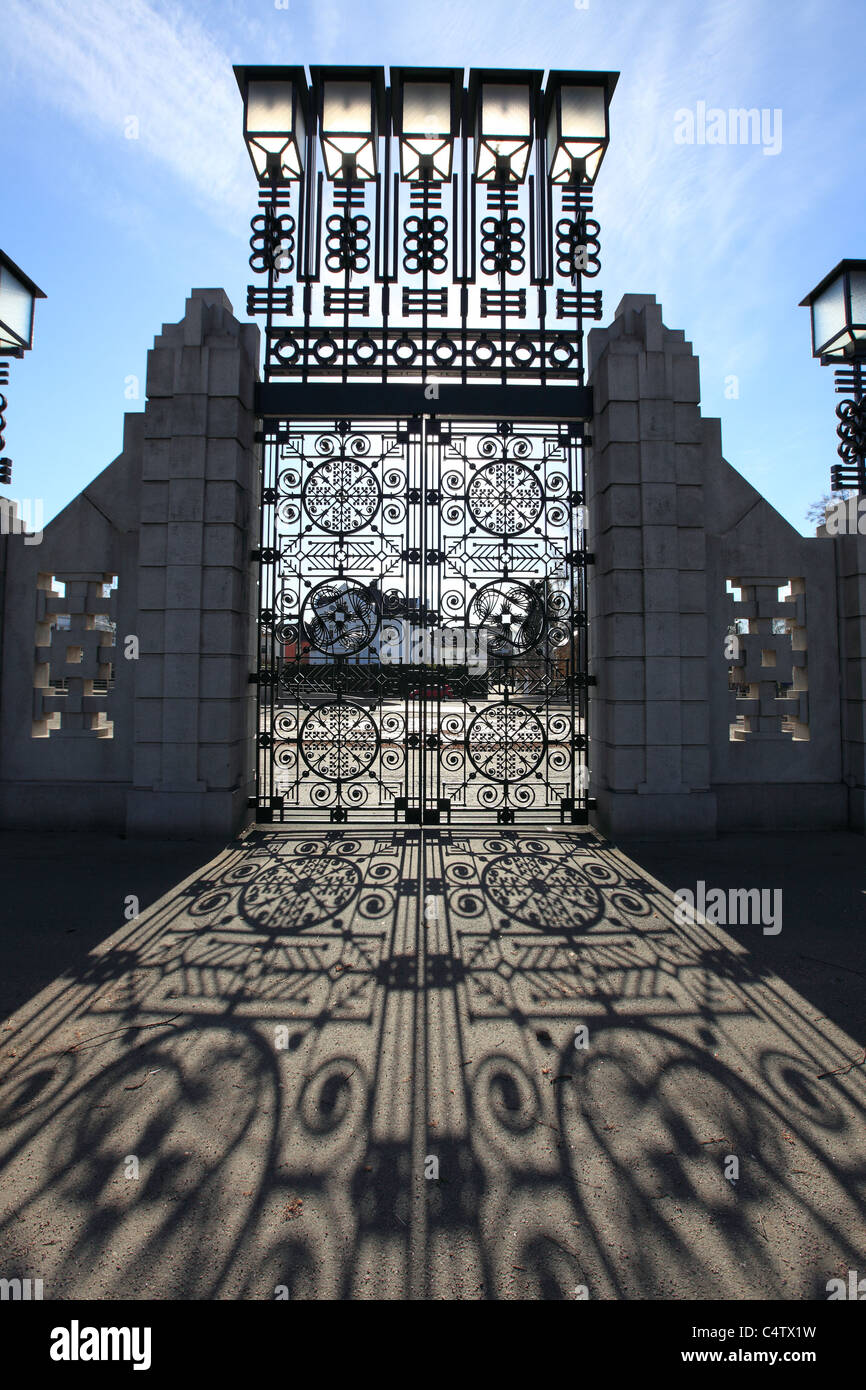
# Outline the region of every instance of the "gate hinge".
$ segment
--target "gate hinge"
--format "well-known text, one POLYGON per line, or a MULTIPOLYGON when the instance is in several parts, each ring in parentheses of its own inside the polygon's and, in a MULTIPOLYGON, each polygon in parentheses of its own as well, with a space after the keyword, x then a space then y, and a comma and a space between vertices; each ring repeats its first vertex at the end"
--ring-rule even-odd
POLYGON ((261 550, 258 548, 252 548, 249 553, 249 557, 251 562, 259 562, 261 559, 261 550))

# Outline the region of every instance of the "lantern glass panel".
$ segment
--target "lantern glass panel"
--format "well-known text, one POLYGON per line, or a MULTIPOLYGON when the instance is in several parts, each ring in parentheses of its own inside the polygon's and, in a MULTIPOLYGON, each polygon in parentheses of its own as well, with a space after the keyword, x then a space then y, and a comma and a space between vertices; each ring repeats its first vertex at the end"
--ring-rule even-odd
POLYGON ((582 161, 582 176, 591 181, 595 179, 605 151, 606 133, 606 96, 604 88, 588 86, 563 86, 559 94, 559 102, 552 105, 548 126, 548 154, 551 180, 560 184, 572 181, 574 160, 582 161))
POLYGON ((588 86, 566 86, 561 89, 562 135, 564 140, 594 141, 605 138, 606 131, 605 114, 605 93, 603 88, 588 86))
POLYGON ((866 342, 866 271, 852 271, 849 276, 851 293, 851 321, 853 326, 853 334, 856 339, 866 342))
POLYGON ((303 170, 303 154, 305 138, 305 125, 300 102, 294 102, 291 84, 279 81, 253 81, 249 84, 247 102, 247 136, 256 172, 261 176, 266 174, 268 166, 268 154, 278 155, 281 174, 285 178, 300 178, 303 170))
POLYGON ((528 87, 514 84, 484 84, 482 88, 482 139, 491 144, 501 137, 522 140, 529 140, 531 133, 530 96, 528 87))
POLYGON ((288 137, 292 132, 292 90, 290 84, 277 81, 251 81, 248 90, 247 127, 249 134, 269 134, 282 133, 288 137))
POLYGON ((33 296, 24 284, 5 266, 0 266, 0 330, 0 346, 18 348, 30 345, 33 313, 33 296))
POLYGON ((323 133, 329 137, 333 134, 364 134, 369 138, 372 132, 372 97, 370 84, 362 81, 329 81, 324 83, 323 120, 323 133))
POLYGON ((402 123, 404 135, 408 137, 419 136, 438 136, 444 138, 451 136, 451 90, 448 84, 411 82, 403 86, 403 112, 402 123))
MULTIPOLYGON (((812 310, 814 350, 818 352, 831 343, 844 330, 846 323, 846 311, 844 291, 844 278, 841 274, 813 303, 812 310)), ((829 353, 841 353, 844 344, 840 343, 828 348, 829 353)))
POLYGON ((400 143, 401 155, 401 172, 404 180, 416 181, 425 176, 438 180, 449 179, 451 171, 452 149, 451 114, 451 89, 447 83, 405 83, 403 89, 402 134, 400 143))

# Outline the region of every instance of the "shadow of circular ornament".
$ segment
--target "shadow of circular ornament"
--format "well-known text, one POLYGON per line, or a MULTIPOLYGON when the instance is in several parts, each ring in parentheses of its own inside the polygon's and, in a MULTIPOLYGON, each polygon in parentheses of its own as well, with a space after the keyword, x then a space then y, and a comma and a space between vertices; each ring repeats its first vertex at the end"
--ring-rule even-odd
POLYGON ((578 869, 556 857, 538 854, 507 853, 488 863, 482 872, 482 886, 486 895, 509 919, 541 930, 553 932, 584 930, 603 918, 605 905, 601 892, 589 883, 578 869))
POLYGON ((312 862, 307 857, 281 861, 262 871, 255 881, 246 885, 241 895, 240 914, 246 925, 265 932, 290 932, 318 925, 335 917, 355 899, 361 888, 361 873, 352 862, 321 857, 312 862))

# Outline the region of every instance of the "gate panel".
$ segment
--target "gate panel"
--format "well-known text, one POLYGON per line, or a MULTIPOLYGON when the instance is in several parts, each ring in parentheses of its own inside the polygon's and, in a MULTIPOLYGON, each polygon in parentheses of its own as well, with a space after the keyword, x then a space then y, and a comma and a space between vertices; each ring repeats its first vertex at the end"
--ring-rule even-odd
POLYGON ((284 422, 265 445, 260 563, 260 656, 258 672, 259 819, 309 822, 382 819, 419 824, 557 819, 569 823, 586 821, 586 608, 580 425, 458 424, 427 417, 395 422, 284 422))

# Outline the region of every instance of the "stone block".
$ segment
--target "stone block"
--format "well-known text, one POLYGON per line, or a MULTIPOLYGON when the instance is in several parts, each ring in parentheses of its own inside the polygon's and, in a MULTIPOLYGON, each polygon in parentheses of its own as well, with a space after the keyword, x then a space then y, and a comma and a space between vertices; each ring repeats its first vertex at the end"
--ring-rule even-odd
POLYGON ((184 435, 172 439, 170 443, 169 476, 174 479, 203 479, 206 471, 207 441, 202 437, 193 437, 184 435))
POLYGON ((671 407, 673 416, 671 437, 679 443, 686 444, 702 444, 704 439, 703 422, 698 406, 690 404, 683 404, 674 402, 671 407))
POLYGON ((593 421, 594 450, 602 450, 614 443, 637 443, 640 439, 638 408, 637 404, 621 402, 610 402, 593 421))
POLYGON ((673 399, 679 403, 688 403, 697 405, 701 398, 699 363, 698 358, 681 353, 671 357, 672 383, 672 389, 673 399))
POLYGON ((175 352, 170 348, 155 348, 148 351, 147 356, 146 381, 146 393, 148 400, 173 396, 175 389, 175 352))
POLYGON ((236 481, 209 481, 207 485, 204 514, 208 522, 237 524, 243 526, 247 524, 247 507, 244 493, 236 481))
POLYGON ((677 792, 682 789, 681 761, 681 751, 678 745, 648 745, 645 751, 645 759, 646 773, 644 786, 649 793, 677 792))
POLYGON ((606 770, 606 784, 613 789, 625 789, 634 790, 645 780, 645 750, 641 747, 615 747, 609 746, 604 751, 603 764, 606 770))
POLYGON ((164 742, 162 746, 162 786, 179 789, 183 786, 188 786, 192 789, 198 789, 199 784, 198 761, 199 746, 196 742, 182 743, 174 743, 164 742))
POLYGON ((680 615, 670 614, 648 611, 644 618, 645 642, 646 657, 672 657, 680 655, 681 650, 680 615))
POLYGON ((638 701, 644 699, 645 687, 645 661, 641 659, 611 657, 604 662, 604 698, 610 701, 638 701))
POLYGON ((142 522, 139 535, 139 565, 144 566, 164 566, 166 562, 167 548, 167 528, 164 524, 148 523, 142 522))
POLYGON ((643 543, 643 562, 646 568, 676 569, 678 563, 678 529, 671 525, 645 525, 642 531, 643 543))
POLYGON ((245 634, 248 620, 238 613, 218 611, 204 611, 201 616, 201 642, 200 649, 204 655, 246 655, 245 634))
POLYGON ((241 714, 236 701, 230 700, 211 699, 202 701, 200 706, 199 737, 202 743, 232 744, 238 741, 243 733, 241 714))
MULTIPOLYGON (((642 440, 640 446, 640 476, 643 483, 670 484, 674 479, 673 451, 675 447, 671 440, 642 440)), ((671 521, 675 520, 672 509, 671 521)))
POLYGON ((681 706, 681 719, 682 743, 708 748, 710 739, 709 718, 709 705, 704 701, 684 702, 681 706))
POLYGON ((135 664, 135 688, 136 698, 150 698, 157 699, 162 697, 164 686, 164 657, 160 654, 153 654, 142 652, 138 660, 135 664))
POLYGON ((672 440, 680 436, 675 434, 674 404, 669 400, 661 399, 641 399, 638 406, 639 416, 639 439, 644 440, 672 440))
POLYGON ((207 390, 211 396, 239 397, 241 393, 241 377, 244 365, 240 348, 232 347, 211 348, 207 390))
POLYGON ((676 521, 679 526, 690 527, 701 527, 704 523, 704 491, 701 486, 678 486, 676 490, 676 521))
POLYGON ((599 619, 598 624, 602 629, 604 649, 608 657, 642 657, 644 653, 644 621, 643 616, 615 613, 599 619))
POLYGON ((672 393, 672 377, 669 357, 662 351, 649 351, 639 355, 639 399, 644 400, 659 400, 670 398, 672 393))
POLYGON ((169 566, 201 566, 203 550, 203 527, 200 521, 170 523, 167 529, 166 561, 169 566))
POLYGON ((202 606, 202 571, 198 564, 174 564, 166 566, 165 575, 165 607, 175 609, 193 609, 202 606))
POLYGON ((204 528, 203 559, 205 566, 229 566, 245 570, 249 568, 249 551, 251 547, 250 535, 236 525, 207 523, 204 528))
POLYGON ((206 692, 200 687, 199 674, 200 657, 196 654, 168 653, 164 657, 164 684, 163 693, 174 698, 197 699, 206 692))
POLYGON ((138 573, 138 602, 139 610, 155 609, 160 610, 165 607, 166 593, 166 571, 164 565, 156 564, 151 567, 140 566, 138 573))
POLYGON ((240 612, 244 607, 245 585, 244 578, 239 570, 226 566, 211 566, 204 569, 202 576, 202 607, 211 610, 230 610, 240 612))
POLYGON ((204 482, 198 478, 173 478, 169 484, 169 520, 173 522, 187 522, 202 521, 204 514, 204 482))
POLYGON ((170 609, 165 612, 164 627, 164 651, 173 654, 196 654, 200 649, 201 612, 197 609, 170 609))
POLYGON ((645 525, 654 525, 669 526, 676 523, 677 497, 677 489, 675 483, 645 482, 641 489, 641 504, 642 520, 645 525))
POLYGON ((206 393, 208 386, 208 349, 197 345, 195 346, 184 346, 176 356, 175 383, 175 393, 180 394, 195 394, 206 393))
POLYGON ((197 699, 167 698, 162 701, 163 715, 163 739, 170 744, 192 744, 199 740, 199 713, 200 705, 197 699))
POLYGON ((209 480, 237 480, 243 482, 248 476, 250 464, 250 454, 235 439, 220 438, 207 440, 207 476, 209 480))
POLYGON ((208 398, 201 394, 176 394, 171 400, 170 432, 173 437, 184 436, 193 436, 202 443, 208 431, 209 418, 208 413, 208 398))
POLYGON ((675 657, 654 657, 646 658, 645 667, 645 684, 647 701, 675 701, 681 699, 680 660, 675 657))
POLYGON ((708 653, 708 624, 703 614, 696 615, 682 614, 679 619, 680 631, 681 654, 685 657, 706 657, 708 653))
POLYGON ((639 526, 641 519, 641 489, 636 485, 613 484, 597 497, 592 516, 595 522, 593 534, 597 536, 613 527, 624 526, 639 526))
POLYGON ((680 611, 679 593, 680 585, 680 572, 675 569, 646 569, 643 578, 644 582, 643 587, 647 611, 675 613, 680 611))
POLYGON ((674 446, 676 481, 681 484, 702 484, 705 479, 706 468, 704 451, 702 445, 698 443, 683 443, 677 442, 674 446))
POLYGON ((238 756, 235 750, 223 744, 199 745, 198 762, 199 775, 208 788, 226 789, 235 786, 238 781, 238 756))
POLYGON ((646 740, 644 713, 644 705, 639 703, 608 702, 605 714, 605 727, 608 744, 620 747, 632 745, 643 745, 646 740))
POLYGON ((141 487, 140 519, 142 523, 163 523, 167 521, 168 515, 169 492, 167 483, 148 480, 143 480, 141 487))
POLYGON ((708 746, 704 745, 699 747, 683 747, 682 752, 682 775, 683 781, 686 786, 698 789, 703 789, 710 786, 710 751, 708 746))
POLYGON ((645 706, 646 718, 646 741, 648 745, 679 745, 682 741, 681 733, 680 702, 676 700, 662 701, 648 699, 645 706))
POLYGON ((700 528, 680 528, 677 533, 678 539, 678 561, 680 569, 686 570, 706 571, 706 536, 704 530, 700 528))

